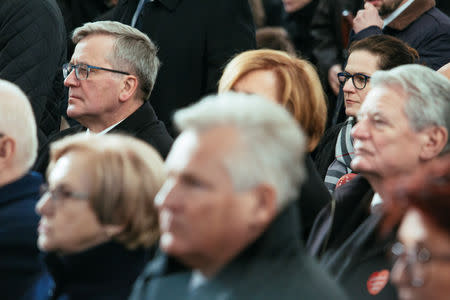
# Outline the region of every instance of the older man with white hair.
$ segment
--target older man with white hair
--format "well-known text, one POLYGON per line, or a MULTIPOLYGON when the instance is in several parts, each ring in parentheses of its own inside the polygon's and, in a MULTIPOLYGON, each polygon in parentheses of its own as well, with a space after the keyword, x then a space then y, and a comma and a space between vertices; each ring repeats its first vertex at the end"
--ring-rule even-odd
POLYGON ((38 144, 36 123, 30 103, 24 93, 14 84, 0 79, 0 258, 0 291, 3 299, 20 299, 31 286, 35 278, 39 273, 41 269, 36 242, 37 238, 37 226, 39 219, 38 215, 33 211, 39 196, 39 190, 42 180, 40 174, 28 172, 36 158, 38 144))
POLYGON ((304 180, 305 174, 303 162, 305 147, 305 138, 293 117, 279 105, 255 96, 229 93, 208 98, 175 114, 175 123, 182 132, 175 142, 166 162, 168 178, 155 200, 159 213, 161 233, 160 247, 162 251, 147 267, 136 284, 130 299, 297 299, 343 299, 341 291, 311 259, 304 255, 299 239, 299 228, 295 203, 299 184, 304 180))
POLYGON ((381 237, 377 234, 384 216, 383 207, 383 200, 387 195, 388 182, 394 178, 406 179, 424 166, 450 150, 449 136, 450 128, 450 81, 441 74, 421 65, 404 65, 388 71, 378 71, 371 78, 371 89, 360 109, 357 123, 352 130, 354 141, 355 155, 351 168, 362 174, 335 191, 336 206, 324 208, 315 223, 316 228, 308 244, 310 251, 320 256, 322 264, 340 281, 348 293, 355 299, 398 299, 395 290, 389 283, 389 276, 392 263, 386 256, 387 249, 395 239, 395 231, 386 237, 381 237))

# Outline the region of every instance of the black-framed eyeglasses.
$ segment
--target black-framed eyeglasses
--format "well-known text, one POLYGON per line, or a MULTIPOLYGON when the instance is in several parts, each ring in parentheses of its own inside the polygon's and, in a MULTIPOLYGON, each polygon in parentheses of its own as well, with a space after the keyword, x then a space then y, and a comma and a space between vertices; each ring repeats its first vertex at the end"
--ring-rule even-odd
POLYGON ((356 73, 352 75, 347 72, 341 72, 337 74, 338 80, 342 88, 344 86, 347 80, 351 78, 352 80, 353 85, 356 89, 361 90, 365 88, 369 79, 371 78, 370 76, 360 73, 356 73))
POLYGON ((420 246, 415 249, 415 251, 407 251, 405 246, 402 243, 398 242, 392 246, 391 251, 392 258, 395 263, 395 267, 403 267, 403 271, 409 280, 409 284, 414 287, 420 287, 424 285, 426 280, 429 280, 430 270, 424 266, 431 261, 450 262, 450 254, 437 254, 433 253, 424 246, 420 246))
POLYGON ((89 76, 89 74, 92 69, 96 70, 100 70, 112 72, 126 75, 130 75, 130 73, 122 71, 111 69, 84 64, 80 63, 75 65, 70 63, 67 63, 62 66, 64 79, 66 79, 75 68, 75 74, 77 79, 80 80, 86 80, 89 76))
POLYGON ((50 200, 54 203, 60 202, 66 199, 87 199, 89 195, 87 193, 75 192, 71 191, 66 187, 62 186, 58 186, 54 189, 50 189, 48 184, 42 184, 40 187, 40 194, 41 198, 46 197, 50 197, 50 200))

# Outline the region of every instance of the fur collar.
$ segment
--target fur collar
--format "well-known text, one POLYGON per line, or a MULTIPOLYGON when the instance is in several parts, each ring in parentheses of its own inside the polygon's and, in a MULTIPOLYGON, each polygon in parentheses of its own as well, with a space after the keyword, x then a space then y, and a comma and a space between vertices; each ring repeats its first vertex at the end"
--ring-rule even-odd
POLYGON ((387 26, 394 29, 399 30, 403 30, 416 20, 427 11, 435 6, 435 0, 414 0, 414 2, 408 7, 396 18, 389 24, 387 26))

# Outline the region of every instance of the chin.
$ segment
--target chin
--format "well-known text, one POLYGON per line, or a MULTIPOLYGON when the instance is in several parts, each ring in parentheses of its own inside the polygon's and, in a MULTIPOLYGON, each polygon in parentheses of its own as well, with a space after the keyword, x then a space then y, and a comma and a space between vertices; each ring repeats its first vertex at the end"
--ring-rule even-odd
POLYGON ((43 252, 50 252, 54 250, 55 248, 51 243, 46 237, 43 237, 39 236, 37 244, 38 248, 43 252))

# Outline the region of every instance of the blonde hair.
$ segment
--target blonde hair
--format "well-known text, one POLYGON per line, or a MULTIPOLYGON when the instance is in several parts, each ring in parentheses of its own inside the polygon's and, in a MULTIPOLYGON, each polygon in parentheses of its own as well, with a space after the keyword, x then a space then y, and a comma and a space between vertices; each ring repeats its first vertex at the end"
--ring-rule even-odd
POLYGON ((89 180, 88 199, 92 208, 101 224, 122 225, 123 229, 114 239, 124 244, 127 248, 132 249, 142 246, 148 247, 155 243, 159 236, 158 218, 154 203, 154 198, 162 185, 166 177, 162 157, 151 146, 142 141, 130 136, 111 134, 100 136, 82 133, 62 139, 51 145, 51 155, 47 175, 51 172, 57 160, 70 152, 81 152, 86 160, 89 166, 85 173, 89 180))
POLYGON ((309 139, 308 146, 308 151, 312 151, 317 145, 325 129, 327 114, 327 109, 326 98, 317 72, 314 67, 309 61, 295 57, 282 51, 262 49, 260 50, 252 50, 241 53, 232 59, 227 65, 219 82, 219 93, 232 90, 237 81, 250 72, 256 70, 267 70, 272 71, 277 75, 278 81, 280 99, 273 100, 279 100, 281 105, 288 109, 304 130, 309 139))

